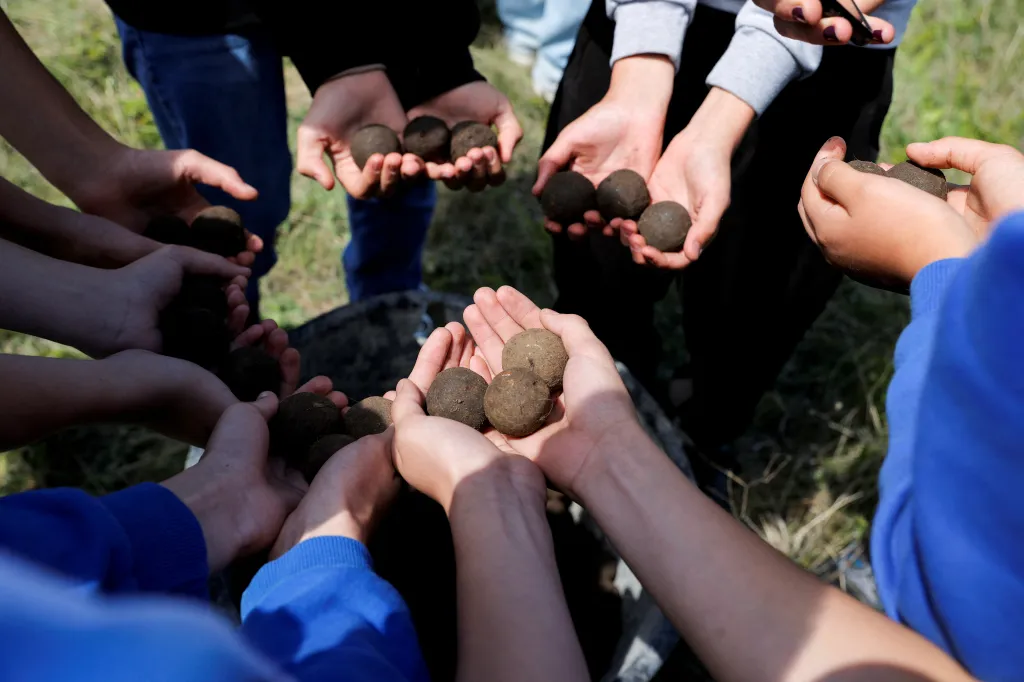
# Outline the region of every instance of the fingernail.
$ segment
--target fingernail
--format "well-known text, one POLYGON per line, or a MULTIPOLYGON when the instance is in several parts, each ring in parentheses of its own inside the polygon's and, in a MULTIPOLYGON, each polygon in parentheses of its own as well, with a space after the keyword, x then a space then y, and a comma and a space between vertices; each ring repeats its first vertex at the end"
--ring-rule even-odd
POLYGON ((873 35, 874 40, 880 43, 883 42, 883 32, 880 30, 875 30, 872 35, 873 35))
POLYGON ((795 21, 802 23, 806 23, 806 21, 802 7, 797 6, 792 11, 792 16, 795 21))
POLYGON ((265 391, 261 393, 260 393, 258 397, 258 400, 260 400, 271 397, 275 395, 272 391, 265 391))
POLYGON ((835 27, 833 26, 829 26, 823 31, 823 35, 826 41, 834 42, 838 42, 838 39, 835 27))

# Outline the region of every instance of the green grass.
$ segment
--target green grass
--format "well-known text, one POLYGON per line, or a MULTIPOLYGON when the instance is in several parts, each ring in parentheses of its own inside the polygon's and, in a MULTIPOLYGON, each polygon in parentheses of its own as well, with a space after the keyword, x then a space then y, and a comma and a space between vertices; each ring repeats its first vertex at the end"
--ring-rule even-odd
MULTIPOLYGON (((762 401, 753 430, 742 441, 743 467, 733 483, 733 507, 740 518, 808 568, 819 568, 845 546, 864 537, 876 497, 874 485, 887 437, 884 404, 894 342, 907 319, 906 299, 846 283, 788 364, 775 390, 762 401)), ((897 59, 895 99, 883 133, 883 160, 900 160, 905 143, 956 134, 1024 146, 1024 89, 1017 74, 1024 54, 1023 0, 923 0, 897 59)), ((488 19, 474 52, 479 69, 512 98, 526 132, 504 186, 478 195, 442 191, 425 258, 425 280, 431 288, 468 294, 481 285, 512 284, 545 305, 553 301, 549 241, 541 227, 539 210, 529 194, 548 108, 531 93, 527 71, 504 61, 492 10, 484 13, 488 19)), ((0 0, 2 6, 49 68, 99 122, 122 142, 154 148, 161 144, 142 92, 123 69, 114 25, 102 0, 0 0)), ((97 493, 165 476, 182 465, 183 447, 136 429, 82 428, 0 457, 0 493, 44 485, 81 485, 97 493)), ((292 327, 347 300, 338 256, 349 235, 342 193, 326 193, 307 178, 294 176, 292 216, 279 230, 279 264, 263 284, 264 312, 292 327)), ((0 174, 37 195, 62 203, 64 199, 9 147, 0 143, 0 174)), ((0 351, 52 355, 72 352, 54 344, 0 331, 0 351)), ((287 68, 291 135, 310 99, 293 69, 287 68)), ((678 302, 669 299, 658 310, 674 357, 679 357, 678 302)))

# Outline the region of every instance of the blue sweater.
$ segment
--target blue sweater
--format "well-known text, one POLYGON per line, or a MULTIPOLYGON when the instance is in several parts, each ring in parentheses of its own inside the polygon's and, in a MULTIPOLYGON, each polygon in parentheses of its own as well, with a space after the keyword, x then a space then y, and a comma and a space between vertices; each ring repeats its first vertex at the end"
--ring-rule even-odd
POLYGON ((936 262, 921 271, 911 285, 912 321, 899 339, 895 359, 896 370, 887 398, 890 434, 889 451, 880 475, 880 500, 872 531, 872 554, 880 595, 888 614, 921 633, 960 661, 973 675, 986 680, 1021 679, 1024 669, 1024 648, 1021 644, 1024 615, 1024 503, 1020 487, 1024 481, 1024 212, 1005 218, 985 245, 968 259, 936 262))
POLYGON ((169 681, 278 680, 427 681, 408 610, 395 590, 373 573, 366 548, 352 540, 333 536, 308 540, 262 568, 243 597, 243 620, 240 634, 205 604, 208 566, 202 530, 194 516, 169 490, 154 484, 144 484, 98 499, 72 489, 44 490, 0 498, 0 679, 7 681, 169 681))

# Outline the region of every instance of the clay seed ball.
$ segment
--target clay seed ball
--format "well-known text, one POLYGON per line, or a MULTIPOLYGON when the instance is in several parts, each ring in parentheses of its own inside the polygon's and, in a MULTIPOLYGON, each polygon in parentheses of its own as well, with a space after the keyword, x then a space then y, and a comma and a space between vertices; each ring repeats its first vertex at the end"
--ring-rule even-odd
POLYGON ((906 161, 892 167, 886 172, 886 176, 901 180, 938 198, 945 200, 948 192, 948 186, 944 175, 941 170, 924 168, 910 161, 906 161))
POLYGON ((568 359, 567 352, 559 336, 546 329, 528 329, 513 336, 504 347, 502 355, 502 368, 506 370, 516 368, 528 369, 544 380, 551 391, 561 390, 564 372, 568 359))
POLYGON ((486 381, 474 371, 461 367, 452 367, 440 372, 431 385, 426 397, 426 408, 429 415, 458 421, 480 431, 486 424, 486 416, 484 410, 484 396, 488 387, 486 381))
POLYGON ((230 353, 219 374, 221 379, 239 400, 249 402, 256 400, 261 393, 268 390, 278 395, 283 379, 279 361, 265 352, 262 348, 252 346, 238 348, 230 353))
POLYGON ((392 424, 391 413, 392 401, 378 396, 374 396, 365 399, 350 407, 344 416, 345 431, 355 439, 384 432, 392 424))
POLYGON ((317 440, 311 447, 303 460, 298 463, 298 468, 307 482, 311 483, 318 472, 329 459, 340 450, 354 442, 353 437, 343 434, 329 434, 317 440))
POLYGON ((541 196, 541 203, 544 215, 554 222, 564 226, 582 222, 585 213, 596 208, 596 192, 592 183, 584 176, 573 171, 565 171, 554 174, 545 186, 541 196))
POLYGON ((271 446, 272 453, 283 458, 294 468, 299 469, 313 444, 326 435, 343 432, 343 425, 340 410, 329 398, 312 393, 305 392, 293 394, 279 403, 278 410, 269 423, 271 446))
POLYGON ((378 124, 371 124, 357 131, 351 140, 350 149, 352 156, 358 167, 362 169, 371 156, 378 153, 386 156, 391 153, 402 153, 402 146, 397 135, 393 130, 386 126, 378 124))
POLYGON ((849 166, 854 169, 861 172, 876 175, 885 176, 886 172, 882 167, 872 162, 860 160, 854 160, 849 162, 849 166))
POLYGON ((190 229, 188 223, 179 217, 171 215, 153 217, 148 223, 144 231, 143 236, 163 244, 186 245, 190 244, 190 229))
POLYGON ((467 155, 472 148, 480 148, 491 147, 497 150, 498 140, 497 136, 490 126, 472 121, 466 121, 456 124, 451 131, 450 157, 453 161, 467 155))
POLYGON ((228 356, 230 344, 230 333, 223 318, 208 310, 200 308, 183 308, 171 306, 161 314, 160 321, 163 354, 190 361, 205 368, 212 368, 220 365, 228 356))
POLYGON ((241 218, 237 212, 227 207, 221 206, 213 206, 200 212, 193 221, 190 233, 190 245, 198 249, 226 257, 233 257, 246 249, 246 238, 241 218))
POLYGON ((404 148, 407 153, 413 154, 428 162, 443 163, 449 161, 451 133, 443 120, 432 116, 421 116, 412 120, 406 127, 403 133, 404 148))
POLYGON ((650 196, 645 182, 639 174, 629 169, 622 169, 612 173, 599 184, 596 191, 596 200, 598 209, 605 220, 609 222, 615 218, 634 220, 638 219, 646 208, 650 205, 650 196))
POLYGON ((663 252, 677 252, 682 249, 689 229, 692 223, 690 216, 686 208, 674 201, 663 201, 654 204, 644 211, 638 223, 639 232, 645 239, 649 245, 663 252))
POLYGON ((540 429, 544 424, 553 407, 553 402, 547 383, 531 371, 519 368, 504 371, 494 377, 484 396, 485 413, 490 422, 500 433, 515 437, 525 437, 540 429))
POLYGON ((171 306, 182 308, 191 308, 208 310, 220 318, 226 318, 228 311, 227 297, 223 288, 224 282, 219 277, 211 275, 186 275, 183 279, 181 287, 171 306))

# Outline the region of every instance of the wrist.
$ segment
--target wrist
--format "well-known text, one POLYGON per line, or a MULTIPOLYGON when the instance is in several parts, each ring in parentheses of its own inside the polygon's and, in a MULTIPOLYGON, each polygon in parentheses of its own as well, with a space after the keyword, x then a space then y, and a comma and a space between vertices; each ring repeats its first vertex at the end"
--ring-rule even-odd
POLYGON ((614 429, 614 433, 597 445, 573 480, 571 493, 585 508, 598 503, 608 486, 625 477, 632 471, 644 467, 644 463, 652 456, 666 457, 650 438, 639 423, 634 421, 629 425, 614 429))
POLYGON ((287 518, 270 552, 270 560, 278 558, 302 542, 316 537, 342 537, 356 541, 366 546, 369 540, 369 528, 358 519, 356 515, 345 509, 334 512, 327 517, 311 515, 308 507, 301 502, 299 507, 287 518))
POLYGON ((496 458, 487 465, 460 478, 454 483, 451 495, 445 500, 439 500, 450 519, 461 514, 474 514, 485 508, 501 507, 510 503, 543 510, 546 498, 546 485, 543 475, 536 466, 521 456, 513 455, 496 458))
POLYGON ((63 169, 54 172, 55 177, 49 178, 76 206, 89 213, 100 213, 97 209, 104 196, 110 194, 110 187, 121 187, 125 167, 130 164, 131 154, 139 151, 120 143, 105 133, 101 137, 93 137, 82 142, 62 162, 63 169))
POLYGON ((252 526, 245 502, 245 494, 234 486, 225 485, 223 477, 209 474, 201 462, 160 484, 177 496, 196 518, 202 530, 207 550, 207 559, 211 574, 229 565, 251 543, 250 533, 246 530, 252 526))
POLYGON ((660 120, 662 126, 672 96, 675 74, 674 66, 667 57, 659 55, 637 55, 617 60, 613 66, 610 86, 603 100, 621 104, 638 113, 645 114, 648 118, 660 120))
POLYGON ((680 137, 700 140, 705 144, 709 144, 723 148, 731 155, 739 145, 755 117, 755 110, 740 98, 721 88, 713 87, 710 91, 684 131, 680 133, 680 137))

